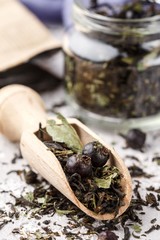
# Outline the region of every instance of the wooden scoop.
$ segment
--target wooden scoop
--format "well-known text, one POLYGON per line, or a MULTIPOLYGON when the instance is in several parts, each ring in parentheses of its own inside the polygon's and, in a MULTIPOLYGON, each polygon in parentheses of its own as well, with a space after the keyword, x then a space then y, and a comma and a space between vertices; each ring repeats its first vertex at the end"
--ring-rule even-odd
MULTIPOLYGON (((12 141, 20 141, 20 147, 24 158, 27 159, 31 167, 35 170, 56 188, 79 208, 88 215, 96 219, 103 220, 110 220, 115 218, 115 213, 97 214, 87 208, 77 199, 68 182, 61 166, 55 155, 50 151, 48 151, 46 146, 38 138, 35 134, 39 128, 39 123, 41 123, 43 128, 45 127, 47 118, 43 102, 39 95, 36 92, 29 88, 21 85, 10 85, 0 90, 0 132, 12 141)), ((132 193, 131 182, 131 178, 127 169, 124 163, 115 151, 105 143, 94 133, 77 119, 67 119, 70 124, 75 128, 83 144, 85 144, 96 139, 108 148, 111 152, 111 156, 109 160, 109 164, 116 166, 123 175, 122 182, 122 187, 125 194, 124 201, 124 205, 119 208, 119 212, 116 217, 122 214, 128 207, 130 203, 132 193)))

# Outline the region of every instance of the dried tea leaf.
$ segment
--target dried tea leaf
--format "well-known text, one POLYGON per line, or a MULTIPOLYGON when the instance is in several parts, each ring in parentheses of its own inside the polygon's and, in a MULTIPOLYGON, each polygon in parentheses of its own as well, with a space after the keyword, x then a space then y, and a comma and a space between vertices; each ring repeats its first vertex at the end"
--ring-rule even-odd
POLYGON ((111 178, 105 179, 95 178, 94 181, 95 179, 95 184, 99 187, 97 188, 102 188, 106 189, 110 188, 111 182, 111 178))
POLYGON ((146 194, 146 200, 147 204, 151 206, 152 207, 158 206, 159 204, 157 200, 156 199, 155 195, 152 193, 148 193, 150 194, 146 194))
POLYGON ((123 59, 122 57, 122 62, 123 62, 129 65, 133 64, 133 63, 135 59, 132 57, 124 57, 123 59))
POLYGON ((116 173, 114 173, 105 178, 94 178, 95 182, 95 184, 99 187, 97 188, 102 188, 106 189, 110 188, 112 182, 114 178, 116 178, 118 174, 116 173))
POLYGON ((140 233, 141 231, 142 230, 140 225, 135 224, 135 225, 132 226, 132 228, 133 228, 135 232, 140 233))
POLYGON ((30 202, 33 202, 34 198, 33 192, 29 192, 24 196, 24 200, 25 199, 30 202))
POLYGON ((152 63, 154 59, 156 59, 158 55, 160 50, 159 51, 159 47, 153 50, 148 54, 138 63, 137 68, 139 71, 143 71, 149 67, 152 66, 153 63, 152 63))
POLYGON ((160 157, 158 156, 154 157, 153 157, 152 161, 158 163, 156 164, 160 166, 160 157))
POLYGON ((62 142, 66 144, 68 148, 72 149, 73 151, 77 153, 81 151, 82 149, 82 144, 80 141, 79 137, 76 132, 75 130, 67 121, 63 116, 59 114, 58 117, 62 122, 62 124, 58 124, 53 120, 48 120, 47 123, 46 130, 48 134, 52 137, 53 141, 62 142))
POLYGON ((43 204, 46 203, 46 198, 45 197, 41 197, 37 199, 37 201, 39 204, 43 204))
POLYGON ((63 210, 55 209, 56 213, 60 215, 65 215, 75 212, 72 210, 63 210))

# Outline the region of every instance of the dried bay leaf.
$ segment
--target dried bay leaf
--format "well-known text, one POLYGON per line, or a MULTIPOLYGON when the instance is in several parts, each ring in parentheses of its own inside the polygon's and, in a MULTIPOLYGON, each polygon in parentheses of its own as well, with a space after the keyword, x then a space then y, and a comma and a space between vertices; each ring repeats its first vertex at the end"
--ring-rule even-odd
POLYGON ((72 149, 75 153, 81 152, 82 148, 82 143, 81 143, 78 135, 75 130, 67 121, 62 115, 58 114, 58 118, 62 121, 62 124, 57 124, 56 121, 52 120, 48 120, 47 123, 46 129, 47 133, 51 136, 53 141, 62 142, 60 143, 65 143, 69 149, 72 149))

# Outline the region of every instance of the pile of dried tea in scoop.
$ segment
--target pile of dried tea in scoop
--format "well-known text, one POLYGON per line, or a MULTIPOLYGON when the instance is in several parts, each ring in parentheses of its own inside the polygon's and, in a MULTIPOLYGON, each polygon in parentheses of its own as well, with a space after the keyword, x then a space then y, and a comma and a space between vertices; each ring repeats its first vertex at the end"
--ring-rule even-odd
POLYGON ((48 120, 46 129, 40 129, 38 135, 51 152, 52 151, 59 161, 64 171, 70 185, 77 198, 89 209, 93 211, 98 214, 113 213, 118 214, 119 207, 122 206, 123 202, 124 195, 123 190, 121 186, 121 180, 123 176, 115 166, 110 166, 106 164, 111 157, 112 152, 97 141, 93 141, 88 143, 83 146, 75 130, 67 121, 63 116, 58 115, 62 122, 61 124, 57 124, 54 120, 48 120), (48 140, 46 141, 43 137, 44 134, 47 135, 48 140))

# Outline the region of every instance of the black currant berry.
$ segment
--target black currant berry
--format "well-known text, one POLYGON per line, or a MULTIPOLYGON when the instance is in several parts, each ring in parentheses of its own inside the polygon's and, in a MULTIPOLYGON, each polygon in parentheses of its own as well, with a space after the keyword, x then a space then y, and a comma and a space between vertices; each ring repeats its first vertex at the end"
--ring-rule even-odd
POLYGON ((79 166, 78 173, 83 177, 91 176, 92 172, 92 167, 91 158, 89 156, 85 155, 80 155, 78 156, 79 158, 79 166))
POLYGON ((98 239, 99 240, 118 240, 118 236, 114 233, 108 230, 104 231, 103 231, 99 234, 98 239))
POLYGON ((67 159, 66 166, 67 172, 71 173, 72 174, 77 172, 78 166, 77 155, 73 155, 71 156, 67 159))
POLYGON ((68 158, 66 165, 67 172, 72 174, 77 173, 81 175, 82 177, 86 177, 91 175, 92 173, 92 169, 91 158, 89 156, 80 154, 76 154, 78 155, 72 155, 72 156, 68 158))
POLYGON ((144 145, 146 138, 146 134, 140 130, 138 129, 131 129, 131 131, 130 129, 125 137, 127 146, 132 148, 135 149, 142 149, 142 148, 144 145))
POLYGON ((97 141, 93 141, 95 142, 91 142, 85 145, 82 152, 84 155, 88 155, 91 159, 92 165, 95 167, 101 167, 105 165, 109 158, 109 150, 102 145, 102 144, 97 141))

